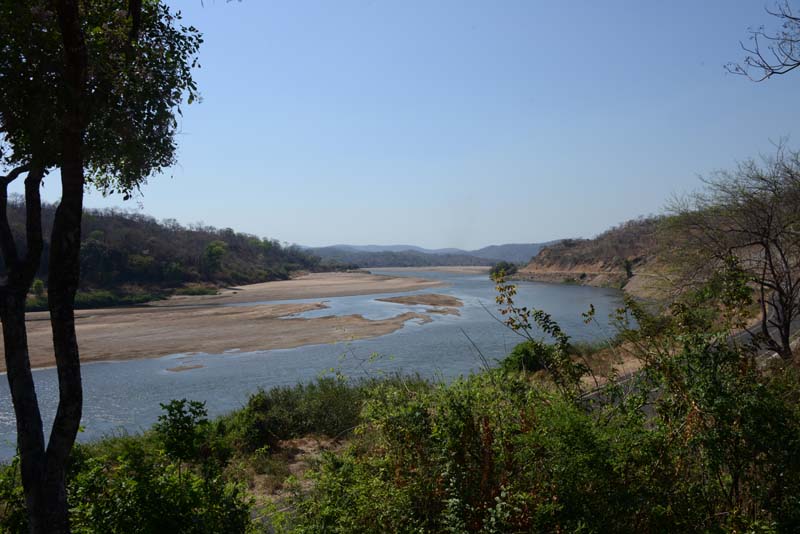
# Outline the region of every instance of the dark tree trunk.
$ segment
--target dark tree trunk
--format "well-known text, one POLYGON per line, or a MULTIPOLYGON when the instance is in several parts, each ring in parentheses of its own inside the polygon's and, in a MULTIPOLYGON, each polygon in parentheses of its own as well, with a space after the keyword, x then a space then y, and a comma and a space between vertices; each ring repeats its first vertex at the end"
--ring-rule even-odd
POLYGON ((18 168, 4 179, 0 191, 0 239, 6 271, 5 283, 0 288, 0 318, 2 322, 6 368, 17 424, 17 440, 21 465, 21 473, 27 508, 31 519, 31 528, 38 532, 46 532, 46 528, 37 528, 38 518, 46 516, 49 509, 44 491, 47 465, 42 422, 29 360, 25 314, 26 298, 41 260, 43 244, 41 224, 41 204, 39 188, 45 171, 41 165, 35 164, 18 168), (28 175, 25 181, 26 200, 26 227, 27 249, 24 258, 18 257, 16 245, 7 221, 7 185, 21 173, 27 170, 28 175))
POLYGON ((45 506, 40 492, 41 482, 44 478, 45 456, 43 428, 29 360, 25 319, 25 300, 27 291, 21 293, 18 288, 6 288, 3 293, 0 308, 0 316, 2 324, 7 375, 17 423, 17 443, 21 468, 21 475, 29 517, 35 517, 34 511, 44 511, 45 506))
MULTIPOLYGON (((74 318, 74 298, 79 283, 80 265, 79 261, 84 180, 83 161, 84 109, 87 69, 87 51, 80 23, 79 4, 77 0, 59 0, 55 2, 63 46, 64 77, 62 81, 65 97, 64 113, 61 119, 62 133, 61 171, 62 197, 56 212, 51 238, 48 284, 48 298, 59 387, 59 403, 47 447, 43 447, 42 424, 32 380, 25 382, 30 373, 26 339, 15 334, 24 333, 24 296, 30 283, 23 294, 21 324, 9 314, 10 337, 13 350, 24 351, 23 368, 20 372, 23 406, 29 403, 36 408, 17 414, 18 425, 33 436, 27 440, 35 442, 22 456, 23 478, 31 533, 57 534, 70 532, 66 490, 66 464, 78 432, 82 409, 82 390, 79 355, 74 318)), ((29 205, 28 218, 34 216, 39 228, 29 226, 28 240, 41 251, 41 216, 34 205, 32 212, 29 205)))

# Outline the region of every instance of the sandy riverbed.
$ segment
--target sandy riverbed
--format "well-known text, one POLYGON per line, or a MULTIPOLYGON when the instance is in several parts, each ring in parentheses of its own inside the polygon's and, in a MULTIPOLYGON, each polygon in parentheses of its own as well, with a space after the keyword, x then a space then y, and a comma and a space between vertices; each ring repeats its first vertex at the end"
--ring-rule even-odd
POLYGON ((451 296, 438 294, 417 294, 419 295, 401 296, 375 299, 384 302, 395 303, 409 305, 422 305, 442 307, 460 307, 464 304, 460 299, 451 296))
MULTIPOLYGON (((226 290, 215 296, 182 296, 144 306, 96 310, 83 310, 76 312, 76 326, 83 362, 158 357, 171 354, 193 352, 221 353, 230 349, 248 351, 295 347, 308 344, 331 343, 384 335, 399 330, 408 320, 431 321, 430 317, 422 313, 404 313, 388 319, 370 320, 359 315, 292 318, 295 314, 327 307, 323 302, 271 304, 267 301, 322 298, 329 297, 411 291, 441 286, 441 282, 415 278, 383 276, 358 273, 317 273, 291 280, 258 284, 226 290), (236 303, 240 306, 223 306, 236 303)), ((28 332, 32 367, 53 366, 51 332, 47 313, 28 313, 28 332)), ((5 362, 1 361, 0 371, 5 371, 5 362)))
POLYGON ((443 272, 447 273, 464 274, 488 274, 491 268, 488 266, 433 266, 431 267, 405 267, 383 268, 379 268, 385 270, 401 272, 406 271, 414 272, 425 271, 443 272))

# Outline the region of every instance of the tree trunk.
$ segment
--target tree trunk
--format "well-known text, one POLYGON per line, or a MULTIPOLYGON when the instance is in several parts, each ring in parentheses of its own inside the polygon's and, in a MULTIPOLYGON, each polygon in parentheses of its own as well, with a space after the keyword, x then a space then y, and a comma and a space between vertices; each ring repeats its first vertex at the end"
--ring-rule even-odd
POLYGON ((26 298, 40 263, 43 246, 41 215, 40 185, 45 172, 41 164, 36 163, 18 168, 5 178, 0 189, 0 240, 3 244, 3 257, 6 268, 6 282, 0 289, 0 318, 2 322, 6 368, 17 424, 17 441, 20 458, 22 483, 29 515, 31 529, 36 532, 52 531, 45 526, 54 522, 46 520, 51 510, 47 493, 47 461, 44 443, 43 426, 30 365, 25 318, 26 298), (26 223, 27 250, 23 259, 18 256, 15 241, 8 224, 7 213, 7 185, 17 177, 25 168, 29 173, 25 181, 26 223))
POLYGON ((88 54, 81 27, 79 2, 75 0, 58 0, 56 6, 63 47, 65 106, 61 119, 62 135, 61 172, 62 198, 56 212, 51 238, 48 280, 48 299, 59 388, 59 403, 45 454, 37 497, 43 503, 41 508, 28 508, 32 533, 69 533, 66 491, 66 464, 76 438, 82 414, 82 389, 79 354, 74 320, 74 298, 79 284, 81 223, 84 185, 83 157, 86 85, 88 54))
POLYGON ((45 454, 43 428, 29 360, 25 319, 25 293, 7 288, 3 293, 0 305, 0 316, 2 323, 7 374, 17 425, 17 442, 20 459, 22 482, 31 525, 35 522, 32 518, 42 516, 46 507, 40 491, 45 469, 45 454))
POLYGON ((83 187, 83 168, 78 166, 79 186, 75 187, 75 169, 64 164, 62 168, 62 200, 56 212, 51 240, 49 269, 48 298, 59 387, 59 402, 46 452, 46 468, 43 491, 50 512, 45 529, 37 532, 69 532, 65 474, 66 464, 78 433, 82 412, 82 384, 78 346, 75 328, 74 299, 79 280, 79 260, 83 187))

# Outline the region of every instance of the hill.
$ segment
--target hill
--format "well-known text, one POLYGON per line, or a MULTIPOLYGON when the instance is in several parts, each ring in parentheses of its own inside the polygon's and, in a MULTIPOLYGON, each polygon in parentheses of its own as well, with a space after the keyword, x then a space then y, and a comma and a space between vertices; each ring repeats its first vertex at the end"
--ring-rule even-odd
POLYGON ((524 267, 519 270, 515 278, 539 281, 576 283, 595 286, 622 287, 635 294, 645 295, 647 283, 645 279, 653 277, 656 263, 656 233, 662 217, 650 217, 628 221, 606 231, 592 239, 567 239, 545 247, 524 267))
POLYGON ((336 248, 356 252, 402 252, 411 251, 429 254, 467 254, 467 251, 455 248, 429 249, 413 245, 359 245, 336 244, 329 247, 320 247, 323 248, 336 248))
MULTIPOLYGON (((168 291, 186 286, 245 284, 288 278, 292 272, 302 270, 315 271, 327 268, 320 258, 297 246, 282 244, 276 240, 200 225, 185 227, 172 220, 160 221, 142 214, 117 210, 86 210, 83 219, 81 261, 82 291, 109 290, 116 295, 168 291)), ((17 199, 9 203, 9 219, 12 229, 22 249, 25 224, 24 205, 17 199)), ((45 235, 49 237, 55 212, 55 205, 43 205, 43 222, 45 235)), ((49 247, 46 241, 42 265, 37 275, 44 280, 47 276, 47 256, 49 247)), ((0 274, 6 270, 0 260, 0 274)))
POLYGON ((559 241, 552 241, 545 243, 515 244, 492 245, 479 249, 467 252, 471 255, 483 258, 497 258, 503 261, 522 264, 530 262, 544 247, 552 245, 559 241))
POLYGON ((474 250, 466 250, 454 248, 428 249, 412 245, 354 245, 340 244, 327 247, 309 249, 323 258, 361 267, 436 266, 465 265, 492 265, 501 261, 522 264, 529 262, 542 248, 555 242, 547 243, 515 244, 492 245, 474 250))
POLYGON ((348 267, 372 268, 381 267, 420 267, 443 266, 489 266, 501 260, 482 258, 465 254, 437 253, 429 253, 411 250, 394 251, 390 250, 382 251, 363 251, 352 248, 342 248, 338 246, 308 249, 314 254, 331 264, 341 264, 348 267))

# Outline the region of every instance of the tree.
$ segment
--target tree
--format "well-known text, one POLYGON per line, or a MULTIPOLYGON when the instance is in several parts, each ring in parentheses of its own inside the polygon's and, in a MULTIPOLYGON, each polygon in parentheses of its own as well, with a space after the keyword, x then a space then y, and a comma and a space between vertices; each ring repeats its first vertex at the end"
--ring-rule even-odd
POLYGON ((768 33, 763 26, 750 30, 750 44, 740 43, 746 55, 742 63, 732 63, 726 66, 727 70, 732 73, 747 76, 756 81, 762 81, 777 75, 787 74, 800 66, 800 16, 796 15, 787 0, 783 0, 775 5, 774 9, 767 9, 768 13, 780 22, 780 29, 772 33, 768 33))
POLYGON ((512 275, 516 273, 518 269, 517 265, 513 263, 505 261, 500 261, 491 267, 490 272, 490 277, 494 277, 498 275, 504 276, 508 276, 512 275))
POLYGON ((721 171, 705 181, 708 188, 673 206, 672 234, 678 242, 672 249, 681 250, 684 280, 704 280, 732 265, 746 276, 755 287, 759 296, 761 315, 758 337, 767 347, 787 359, 792 357, 790 338, 793 325, 800 316, 800 153, 787 151, 781 146, 774 157, 764 159, 762 164, 752 160, 742 163, 732 172, 721 171))
POLYGON ((159 416, 154 428, 164 447, 165 455, 178 462, 179 476, 180 476, 180 462, 187 462, 197 457, 200 448, 207 437, 207 432, 209 423, 204 402, 190 401, 184 398, 179 400, 175 399, 166 404, 161 403, 160 406, 165 413, 159 416))
POLYGON ((191 71, 201 39, 195 28, 187 27, 161 1, 82 0, 0 0, 0 164, 10 171, 0 178, 0 248, 3 270, 0 285, 0 307, 8 378, 16 417, 21 472, 31 532, 69 532, 65 483, 65 466, 77 433, 83 408, 79 353, 74 320, 74 300, 80 277, 80 241, 84 188, 90 184, 105 192, 118 191, 129 197, 148 177, 175 162, 176 110, 188 92, 189 102, 197 96, 191 71), (48 277, 48 299, 59 388, 59 404, 47 444, 29 363, 25 321, 25 299, 41 260, 43 245, 40 190, 43 177, 53 168, 60 168, 62 194, 51 232, 48 277), (25 174, 26 234, 24 253, 20 252, 7 222, 8 185, 25 174))
POLYGON ((219 271, 222 267, 222 261, 228 250, 227 242, 219 240, 214 240, 206 246, 204 252, 203 263, 208 273, 212 274, 219 271))

